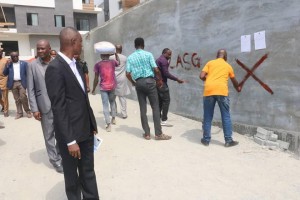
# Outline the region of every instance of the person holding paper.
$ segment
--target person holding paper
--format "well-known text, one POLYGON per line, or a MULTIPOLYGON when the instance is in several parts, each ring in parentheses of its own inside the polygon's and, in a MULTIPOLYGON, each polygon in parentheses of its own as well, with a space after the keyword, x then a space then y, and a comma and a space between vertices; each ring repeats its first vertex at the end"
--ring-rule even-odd
POLYGON ((97 126, 94 114, 89 101, 84 75, 80 66, 75 63, 74 54, 80 55, 82 47, 82 38, 79 32, 72 27, 67 27, 62 29, 59 36, 60 42, 60 51, 54 60, 50 62, 46 71, 45 78, 47 90, 51 102, 54 119, 54 125, 57 141, 62 158, 65 182, 65 190, 69 200, 91 199, 95 200, 99 200, 96 177, 94 169, 94 136, 97 132, 97 126))
POLYGON ((202 129, 203 131, 203 138, 201 139, 201 143, 206 146, 208 146, 210 142, 211 138, 211 125, 213 117, 215 104, 217 102, 220 108, 223 129, 225 141, 225 147, 229 147, 233 146, 238 145, 238 142, 232 139, 232 127, 230 115, 230 103, 228 95, 228 79, 229 77, 238 93, 242 90, 238 85, 232 66, 227 63, 227 53, 225 49, 220 49, 217 53, 217 59, 209 61, 204 67, 199 77, 204 82, 203 107, 204 112, 202 129))

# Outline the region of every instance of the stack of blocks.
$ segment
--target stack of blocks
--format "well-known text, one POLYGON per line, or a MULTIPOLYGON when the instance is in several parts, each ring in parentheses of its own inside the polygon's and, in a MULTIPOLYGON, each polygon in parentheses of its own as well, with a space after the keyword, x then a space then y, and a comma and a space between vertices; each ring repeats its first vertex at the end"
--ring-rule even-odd
POLYGON ((254 141, 259 144, 265 146, 266 146, 273 149, 275 148, 279 148, 283 150, 287 150, 289 146, 289 143, 284 141, 278 140, 278 135, 274 134, 274 132, 272 131, 270 131, 260 127, 259 128, 258 126, 256 135, 254 135, 254 141))

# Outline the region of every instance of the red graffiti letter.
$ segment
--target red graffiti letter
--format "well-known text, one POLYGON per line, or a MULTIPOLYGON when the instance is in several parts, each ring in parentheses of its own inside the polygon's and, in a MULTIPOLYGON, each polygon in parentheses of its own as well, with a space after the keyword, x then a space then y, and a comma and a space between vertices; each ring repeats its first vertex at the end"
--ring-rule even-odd
POLYGON ((180 55, 178 55, 176 65, 177 68, 179 63, 181 66, 182 67, 183 67, 182 62, 180 55))
POLYGON ((190 63, 186 61, 185 57, 189 55, 188 53, 184 53, 183 56, 183 62, 187 64, 191 64, 190 63))
POLYGON ((196 67, 200 68, 201 64, 200 63, 200 58, 199 57, 193 58, 198 55, 196 54, 198 53, 193 53, 191 59, 193 66, 196 67), (193 62, 196 61, 197 61, 197 63, 193 62))

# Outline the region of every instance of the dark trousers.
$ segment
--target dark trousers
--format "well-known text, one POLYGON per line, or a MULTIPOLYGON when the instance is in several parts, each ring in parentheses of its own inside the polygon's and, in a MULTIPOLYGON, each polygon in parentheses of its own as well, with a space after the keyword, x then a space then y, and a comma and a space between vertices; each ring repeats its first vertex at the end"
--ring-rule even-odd
POLYGON ((167 117, 170 103, 170 95, 168 86, 165 82, 161 88, 158 88, 159 103, 161 118, 162 121, 165 121, 169 118, 167 117))
POLYGON ((141 78, 136 81, 136 88, 140 109, 140 114, 142 126, 145 133, 146 134, 150 134, 150 128, 148 123, 147 112, 147 102, 146 98, 148 97, 152 110, 153 119, 155 131, 155 135, 160 135, 162 132, 160 121, 160 114, 159 107, 158 94, 156 86, 156 81, 152 78, 141 78))
POLYGON ((94 136, 91 134, 87 140, 78 143, 80 150, 81 154, 81 158, 80 160, 71 156, 69 153, 67 145, 63 143, 58 142, 63 164, 65 183, 65 188, 68 200, 81 200, 81 193, 84 200, 98 200, 99 198, 96 179, 94 168, 94 136))

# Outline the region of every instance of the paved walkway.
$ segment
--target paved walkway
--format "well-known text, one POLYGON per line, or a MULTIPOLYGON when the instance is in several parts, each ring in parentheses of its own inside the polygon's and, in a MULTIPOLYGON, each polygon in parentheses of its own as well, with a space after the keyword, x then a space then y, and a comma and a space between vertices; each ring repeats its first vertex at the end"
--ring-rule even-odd
MULTIPOLYGON (((251 138, 234 133, 234 138, 240 142, 239 146, 231 148, 224 148, 222 130, 216 127, 213 128, 212 142, 208 148, 200 144, 201 133, 201 123, 170 113, 169 118, 174 127, 163 128, 164 133, 172 135, 173 139, 169 141, 143 140, 140 122, 138 102, 128 100, 129 117, 125 119, 117 118, 117 125, 112 126, 112 133, 107 133, 104 129, 104 122, 100 95, 91 95, 90 99, 99 127, 99 135, 103 140, 103 144, 95 155, 95 167, 100 195, 102 200, 233 200, 300 200, 300 162, 297 157, 279 150, 268 150, 254 143, 251 138)), ((0 130, 0 161, 1 165, 0 178, 0 200, 66 200, 64 189, 63 175, 56 172, 49 163, 45 149, 40 123, 33 119, 23 118, 15 120, 15 108, 11 92, 10 95, 10 117, 4 119, 1 114, 0 121, 5 123, 6 128, 0 130)), ((150 125, 153 131, 152 117, 149 117, 150 125)))

